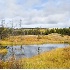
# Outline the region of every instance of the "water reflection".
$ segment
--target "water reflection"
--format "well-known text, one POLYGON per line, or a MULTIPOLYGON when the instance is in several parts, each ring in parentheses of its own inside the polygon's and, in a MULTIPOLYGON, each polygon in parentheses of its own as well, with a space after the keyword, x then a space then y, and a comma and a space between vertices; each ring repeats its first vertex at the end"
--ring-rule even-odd
MULTIPOLYGON (((0 60, 4 60, 3 59, 5 55, 5 52, 1 52, 3 53, 0 53, 0 60)), ((0 45, 0 51, 1 51, 6 48, 8 47, 6 46, 4 46, 0 45)))
POLYGON ((38 54, 40 54, 40 50, 41 50, 39 46, 38 48, 38 54))
POLYGON ((3 59, 8 60, 9 58, 14 57, 17 59, 26 57, 29 58, 33 56, 38 55, 43 52, 51 50, 55 48, 59 48, 57 47, 61 48, 59 47, 64 47, 68 45, 69 44, 44 44, 42 45, 28 45, 14 46, 8 46, 5 48, 9 51, 8 52, 5 56, 0 56, 2 60, 3 59))
POLYGON ((4 49, 8 47, 6 46, 4 46, 0 45, 0 49, 4 49))

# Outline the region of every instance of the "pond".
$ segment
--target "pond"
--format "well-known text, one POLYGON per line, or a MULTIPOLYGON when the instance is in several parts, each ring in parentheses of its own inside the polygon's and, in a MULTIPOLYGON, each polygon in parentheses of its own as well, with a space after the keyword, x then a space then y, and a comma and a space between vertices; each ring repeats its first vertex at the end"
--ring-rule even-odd
POLYGON ((15 46, 7 46, 6 49, 8 50, 7 54, 3 56, 3 55, 0 54, 0 59, 7 60, 14 55, 16 59, 22 58, 26 57, 29 58, 42 53, 56 48, 60 48, 68 46, 70 44, 45 44, 41 45, 29 45, 15 46))

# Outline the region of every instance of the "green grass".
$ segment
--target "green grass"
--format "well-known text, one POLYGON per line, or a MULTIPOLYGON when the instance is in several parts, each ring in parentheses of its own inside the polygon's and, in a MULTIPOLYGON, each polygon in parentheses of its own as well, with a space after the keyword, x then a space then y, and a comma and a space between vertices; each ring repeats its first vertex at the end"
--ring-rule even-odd
POLYGON ((62 69, 69 69, 70 67, 70 47, 66 47, 64 48, 59 48, 51 50, 52 51, 45 52, 39 55, 35 56, 31 58, 23 58, 19 60, 15 60, 15 58, 13 57, 8 61, 5 62, 1 61, 0 62, 0 68, 16 68, 29 69, 58 69, 56 68, 60 69, 64 68, 62 69))

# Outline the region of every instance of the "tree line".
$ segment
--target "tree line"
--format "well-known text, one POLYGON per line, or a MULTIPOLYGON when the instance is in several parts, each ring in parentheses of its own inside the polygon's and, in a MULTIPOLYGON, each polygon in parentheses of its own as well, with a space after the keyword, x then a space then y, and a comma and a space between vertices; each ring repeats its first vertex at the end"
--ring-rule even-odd
POLYGON ((3 39, 10 36, 24 35, 39 35, 37 36, 42 35, 47 35, 53 33, 57 33, 63 35, 69 35, 70 37, 70 27, 68 28, 54 28, 50 29, 48 28, 44 28, 42 32, 41 30, 43 29, 41 28, 32 28, 28 29, 22 28, 17 29, 11 28, 0 27, 0 39, 3 39))

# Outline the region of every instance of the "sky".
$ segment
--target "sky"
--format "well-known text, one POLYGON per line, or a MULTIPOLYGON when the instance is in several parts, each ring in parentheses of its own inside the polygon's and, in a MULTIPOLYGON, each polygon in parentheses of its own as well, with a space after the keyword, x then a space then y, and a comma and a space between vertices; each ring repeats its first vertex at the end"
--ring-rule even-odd
POLYGON ((19 22, 20 24, 20 18, 22 21, 21 27, 26 28, 42 27, 43 28, 59 28, 70 27, 70 0, 0 0, 0 26, 2 23, 1 24, 2 20, 5 20, 5 22, 4 26, 7 27, 12 27, 12 22, 15 29, 16 28, 20 27, 19 22))

